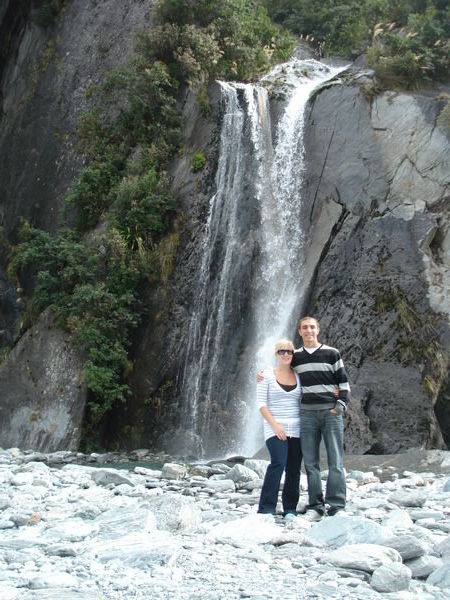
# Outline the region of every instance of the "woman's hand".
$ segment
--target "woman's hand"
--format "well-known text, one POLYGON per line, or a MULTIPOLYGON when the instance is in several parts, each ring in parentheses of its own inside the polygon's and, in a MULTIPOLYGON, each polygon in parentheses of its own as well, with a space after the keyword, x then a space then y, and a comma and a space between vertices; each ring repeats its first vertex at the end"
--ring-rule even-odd
POLYGON ((275 423, 272 427, 277 438, 284 441, 287 440, 287 437, 285 432, 282 426, 277 423, 275 423))
POLYGON ((264 375, 262 370, 257 373, 256 378, 257 383, 259 383, 264 380, 264 375))

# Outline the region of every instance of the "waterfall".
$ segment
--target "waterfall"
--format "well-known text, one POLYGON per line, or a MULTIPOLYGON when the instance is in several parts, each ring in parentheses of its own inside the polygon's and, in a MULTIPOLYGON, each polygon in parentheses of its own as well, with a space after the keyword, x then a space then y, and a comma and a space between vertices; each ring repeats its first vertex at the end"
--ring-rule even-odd
POLYGON ((303 284, 302 277, 304 234, 301 221, 301 190, 304 171, 303 122, 304 108, 312 91, 343 69, 331 68, 313 60, 301 61, 295 59, 275 68, 257 85, 220 82, 223 116, 215 194, 211 199, 202 244, 202 258, 195 284, 195 300, 186 343, 186 359, 178 382, 179 392, 183 399, 182 427, 190 433, 188 453, 211 458, 231 453, 250 456, 263 445, 261 418, 255 406, 255 374, 258 369, 272 363, 274 342, 281 337, 292 337, 295 332, 296 312, 301 305, 303 284), (282 112, 274 132, 271 121, 268 89, 282 97, 282 112))

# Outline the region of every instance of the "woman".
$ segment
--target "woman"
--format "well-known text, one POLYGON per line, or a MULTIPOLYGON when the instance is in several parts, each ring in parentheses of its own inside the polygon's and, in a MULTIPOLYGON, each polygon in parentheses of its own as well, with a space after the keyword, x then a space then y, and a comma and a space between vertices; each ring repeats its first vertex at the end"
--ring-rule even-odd
POLYGON ((301 389, 299 377, 291 368, 294 347, 292 341, 282 339, 275 344, 275 355, 278 363, 275 368, 264 371, 264 379, 257 383, 257 398, 259 409, 264 419, 264 436, 271 460, 265 475, 260 497, 258 512, 275 515, 281 478, 284 470, 286 474, 282 495, 283 515, 296 515, 296 509, 299 498, 300 468, 302 456, 300 442, 300 409, 301 389))

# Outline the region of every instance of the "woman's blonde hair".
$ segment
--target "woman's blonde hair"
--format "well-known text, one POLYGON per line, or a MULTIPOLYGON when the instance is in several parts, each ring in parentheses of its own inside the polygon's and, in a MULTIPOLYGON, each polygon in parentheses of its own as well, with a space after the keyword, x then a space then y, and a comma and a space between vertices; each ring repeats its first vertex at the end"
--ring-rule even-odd
POLYGON ((294 350, 294 345, 292 341, 287 339, 279 339, 275 344, 275 355, 279 349, 290 349, 294 350))

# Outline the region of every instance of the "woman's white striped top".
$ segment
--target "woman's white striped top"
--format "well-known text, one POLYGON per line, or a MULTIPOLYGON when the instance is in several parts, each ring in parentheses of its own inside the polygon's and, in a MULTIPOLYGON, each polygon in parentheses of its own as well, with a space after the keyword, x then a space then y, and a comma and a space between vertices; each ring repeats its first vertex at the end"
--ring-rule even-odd
MULTIPOLYGON (((275 419, 284 429, 287 436, 292 437, 300 437, 300 411, 301 389, 299 376, 296 373, 297 387, 291 391, 286 391, 277 383, 273 369, 266 369, 264 372, 264 380, 257 384, 257 399, 258 409, 266 405, 275 419)), ((265 440, 274 436, 274 432, 268 422, 264 418, 264 436, 265 440)))

